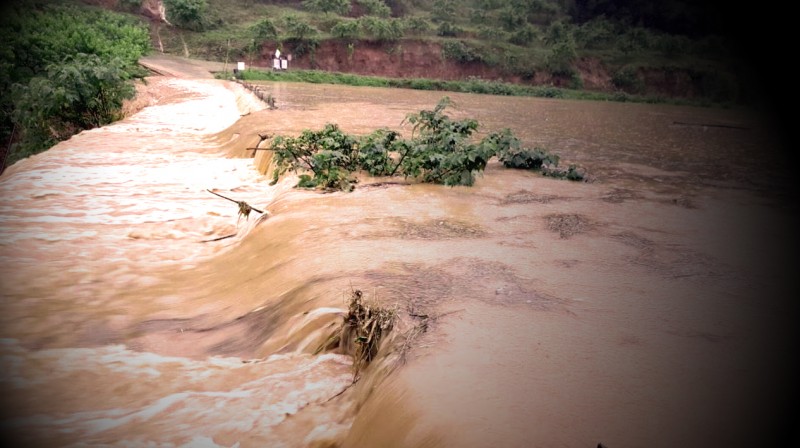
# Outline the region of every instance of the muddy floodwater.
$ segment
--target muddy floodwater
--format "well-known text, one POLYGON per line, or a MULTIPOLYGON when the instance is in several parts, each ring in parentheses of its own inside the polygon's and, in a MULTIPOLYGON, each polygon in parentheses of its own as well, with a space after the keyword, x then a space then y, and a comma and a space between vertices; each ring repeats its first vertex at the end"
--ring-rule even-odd
POLYGON ((0 179, 0 434, 22 446, 332 446, 475 447, 498 446, 587 447, 658 447, 759 446, 790 434, 795 422, 795 343, 795 206, 769 121, 741 110, 452 94, 451 116, 477 118, 482 134, 509 126, 528 146, 541 146, 588 169, 592 182, 576 183, 505 168, 493 160, 473 187, 422 185, 400 179, 363 179, 353 193, 324 193, 295 189, 292 175, 272 186, 267 153, 251 158, 246 148, 257 145, 259 136, 290 135, 336 122, 345 132, 364 133, 383 126, 410 135, 406 114, 435 106, 443 93, 320 85, 263 83, 262 88, 276 99, 277 109, 268 110, 238 84, 210 79, 152 76, 147 107, 120 122, 80 134, 7 169, 0 179), (353 384, 352 358, 338 351, 316 352, 339 325, 352 289, 397 310, 400 319, 380 358, 353 384), (265 211, 239 217, 237 205, 209 193, 208 189, 265 211))

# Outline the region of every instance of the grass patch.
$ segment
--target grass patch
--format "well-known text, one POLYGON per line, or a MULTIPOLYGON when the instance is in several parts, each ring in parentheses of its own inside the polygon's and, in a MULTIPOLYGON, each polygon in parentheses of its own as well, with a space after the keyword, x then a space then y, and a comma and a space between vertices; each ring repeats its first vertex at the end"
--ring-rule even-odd
MULTIPOLYGON (((424 78, 393 78, 359 75, 347 73, 311 70, 268 71, 255 69, 248 69, 241 73, 242 79, 250 81, 292 82, 390 88, 402 88, 419 90, 514 96, 584 100, 647 103, 653 104, 658 103, 678 105, 707 106, 711 104, 706 100, 695 100, 630 94, 619 92, 606 92, 590 91, 562 88, 549 85, 525 85, 473 78, 465 80, 443 80, 424 78)), ((216 73, 217 78, 230 79, 231 73, 216 73)))

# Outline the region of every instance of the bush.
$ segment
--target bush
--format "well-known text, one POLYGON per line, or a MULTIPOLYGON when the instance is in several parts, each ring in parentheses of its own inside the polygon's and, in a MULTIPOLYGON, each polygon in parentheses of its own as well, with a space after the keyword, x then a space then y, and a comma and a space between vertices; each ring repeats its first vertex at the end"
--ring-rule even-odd
POLYGON ((390 153, 398 148, 399 134, 396 132, 388 130, 378 130, 370 134, 361 138, 358 145, 359 149, 358 158, 358 167, 373 176, 384 176, 393 174, 396 167, 390 153))
POLYGON ((284 26, 284 30, 289 39, 293 39, 303 41, 308 40, 318 35, 319 34, 319 30, 295 16, 296 15, 285 15, 282 19, 284 26))
POLYGON ((514 44, 522 46, 526 46, 530 45, 534 41, 538 40, 539 36, 538 30, 534 27, 526 24, 526 25, 520 27, 510 36, 509 41, 514 44))
POLYGON ((612 23, 603 18, 596 18, 581 25, 573 30, 572 35, 576 43, 580 48, 595 49, 607 47, 613 43, 618 33, 612 23))
POLYGON ((356 0, 362 7, 364 7, 368 15, 384 18, 388 18, 391 14, 391 8, 382 0, 356 0))
POLYGON ((651 48, 651 40, 653 40, 652 33, 645 29, 641 28, 632 28, 627 31, 621 36, 619 38, 617 45, 620 51, 625 54, 630 54, 651 48))
POLYGON ((167 18, 172 24, 182 28, 198 31, 204 29, 207 25, 207 20, 206 15, 207 5, 206 0, 164 0, 164 5, 166 10, 167 18))
POLYGON ((55 141, 65 139, 78 131, 108 124, 118 119, 123 100, 133 98, 135 91, 133 86, 127 82, 130 76, 124 69, 124 63, 120 60, 104 61, 95 55, 80 54, 68 58, 63 63, 48 65, 46 77, 35 77, 25 86, 17 85, 14 94, 15 102, 14 119, 22 128, 26 137, 19 149, 22 155, 34 153, 41 144, 52 145, 55 141))
POLYGON ((451 101, 445 96, 433 110, 424 110, 407 116, 404 121, 413 125, 411 140, 400 139, 397 132, 381 129, 360 138, 345 135, 335 124, 328 124, 319 132, 306 130, 297 138, 275 137, 271 147, 275 154, 274 160, 273 183, 285 172, 292 171, 300 174, 297 187, 331 189, 351 191, 355 182, 351 175, 354 171, 361 170, 375 176, 388 176, 401 175, 429 183, 471 186, 493 156, 498 155, 506 167, 539 170, 547 169, 547 175, 577 180, 579 172, 575 167, 562 171, 557 168, 559 157, 540 148, 525 149, 509 129, 493 133, 477 142, 472 137, 479 127, 475 119, 452 120, 444 111, 451 101))
POLYGON ((356 140, 352 137, 345 134, 335 124, 327 124, 322 131, 314 132, 306 129, 298 138, 275 137, 270 148, 275 152, 274 160, 273 183, 278 181, 280 175, 288 171, 310 171, 314 175, 301 174, 298 187, 350 190, 353 182, 347 177, 357 166, 356 140))
POLYGON ((552 47, 561 44, 571 44, 574 48, 574 42, 571 31, 570 26, 561 21, 555 21, 549 25, 542 39, 545 44, 552 47))
POLYGON ((442 57, 460 63, 465 63, 482 60, 481 55, 473 48, 462 41, 447 41, 442 46, 442 57))
POLYGON ((405 29, 412 34, 417 35, 425 34, 431 30, 431 26, 429 22, 424 19, 417 17, 411 17, 403 21, 405 29))
POLYGON ((503 40, 507 39, 507 33, 498 28, 489 26, 482 25, 478 27, 477 34, 479 38, 486 40, 503 40))
POLYGON ((399 164, 406 177, 418 178, 422 181, 447 185, 473 185, 476 173, 482 172, 489 160, 496 152, 495 146, 483 143, 469 143, 469 137, 478 129, 478 123, 473 118, 455 121, 442 112, 450 103, 449 97, 444 97, 433 110, 424 110, 408 116, 405 120, 413 125, 414 137, 401 157, 399 164))
POLYGON ((271 40, 276 40, 278 35, 278 30, 273 21, 268 18, 264 18, 251 27, 251 31, 255 39, 262 41, 271 40))
POLYGON ((450 22, 441 22, 437 28, 437 35, 443 37, 455 37, 464 34, 464 30, 450 22))
POLYGON ((403 37, 404 32, 403 21, 396 19, 382 19, 375 17, 366 16, 358 19, 359 27, 363 30, 365 34, 378 41, 396 41, 403 37))
POLYGON ((530 169, 534 170, 541 169, 543 164, 558 164, 559 158, 557 155, 550 154, 542 148, 537 147, 533 149, 523 147, 521 141, 507 128, 501 131, 490 134, 486 139, 499 148, 498 154, 498 158, 507 168, 526 169, 530 169))
POLYGON ((81 130, 111 122, 118 117, 122 100, 133 94, 132 77, 143 77, 146 73, 136 65, 137 60, 150 48, 149 33, 143 24, 124 15, 87 7, 49 3, 35 8, 26 2, 19 2, 5 9, 0 17, 0 40, 3 44, 0 54, 0 140, 4 146, 10 142, 8 162, 12 162, 43 150, 81 130))
POLYGON ((624 66, 616 71, 612 76, 612 84, 619 89, 629 93, 640 93, 644 88, 644 82, 639 78, 636 68, 629 66, 624 66))
POLYGON ((355 20, 341 20, 335 25, 331 28, 330 32, 333 36, 341 39, 350 40, 357 39, 360 37, 359 22, 355 20))
POLYGON ((350 0, 303 0, 302 5, 306 10, 317 12, 322 12, 326 14, 333 13, 340 15, 345 15, 351 10, 351 4, 350 0))
POLYGON ((457 4, 455 0, 433 0, 431 15, 432 20, 436 22, 450 22, 454 20, 456 16, 456 12, 458 8, 457 4))
POLYGON ((571 76, 575 73, 571 65, 577 57, 576 50, 574 44, 571 40, 555 43, 546 58, 545 64, 547 68, 553 75, 562 76, 571 76))

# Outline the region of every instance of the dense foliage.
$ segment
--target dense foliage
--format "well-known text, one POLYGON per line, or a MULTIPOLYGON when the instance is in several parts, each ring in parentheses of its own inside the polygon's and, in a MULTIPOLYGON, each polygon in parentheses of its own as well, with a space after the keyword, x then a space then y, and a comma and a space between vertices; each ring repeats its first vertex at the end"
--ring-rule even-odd
POLYGON ((584 180, 584 175, 575 165, 564 171, 558 168, 559 157, 539 148, 531 149, 523 147, 519 139, 508 129, 492 133, 477 142, 473 137, 479 126, 475 119, 454 120, 443 112, 451 102, 446 96, 431 110, 425 110, 408 115, 405 121, 413 126, 411 139, 402 139, 396 131, 380 129, 364 136, 356 137, 346 134, 336 124, 328 124, 320 131, 304 130, 299 137, 275 137, 270 148, 274 153, 273 182, 277 182, 284 173, 290 171, 299 173, 298 187, 351 191, 356 183, 353 172, 364 171, 374 176, 392 176, 399 175, 428 183, 471 186, 493 156, 497 156, 507 167, 539 170, 545 175, 572 180, 584 180))
POLYGON ((118 118, 122 101, 133 96, 132 78, 144 74, 135 62, 150 47, 148 31, 144 26, 128 17, 103 10, 60 3, 29 1, 6 6, 0 15, 0 39, 3 43, 0 55, 0 133, 7 153, 5 161, 9 163, 43 150, 81 130, 107 124, 118 118))
POLYGON ((167 12, 167 19, 176 26, 192 30, 201 30, 209 26, 209 20, 206 14, 207 8, 206 0, 163 0, 164 5, 167 12))

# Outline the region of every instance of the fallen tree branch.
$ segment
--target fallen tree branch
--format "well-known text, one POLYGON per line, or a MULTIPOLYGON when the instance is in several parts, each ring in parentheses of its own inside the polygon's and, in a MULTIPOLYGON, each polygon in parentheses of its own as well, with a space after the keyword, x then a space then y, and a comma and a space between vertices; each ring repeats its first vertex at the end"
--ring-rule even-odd
POLYGON ((214 242, 237 236, 236 235, 235 233, 233 234, 231 234, 220 237, 214 238, 215 239, 202 240, 199 242, 214 242))
POLYGON ((249 214, 251 211, 255 211, 259 213, 264 214, 265 212, 251 206, 245 201, 237 201, 215 192, 207 189, 208 192, 227 200, 236 203, 239 207, 239 217, 243 216, 247 219, 249 218, 249 214))

